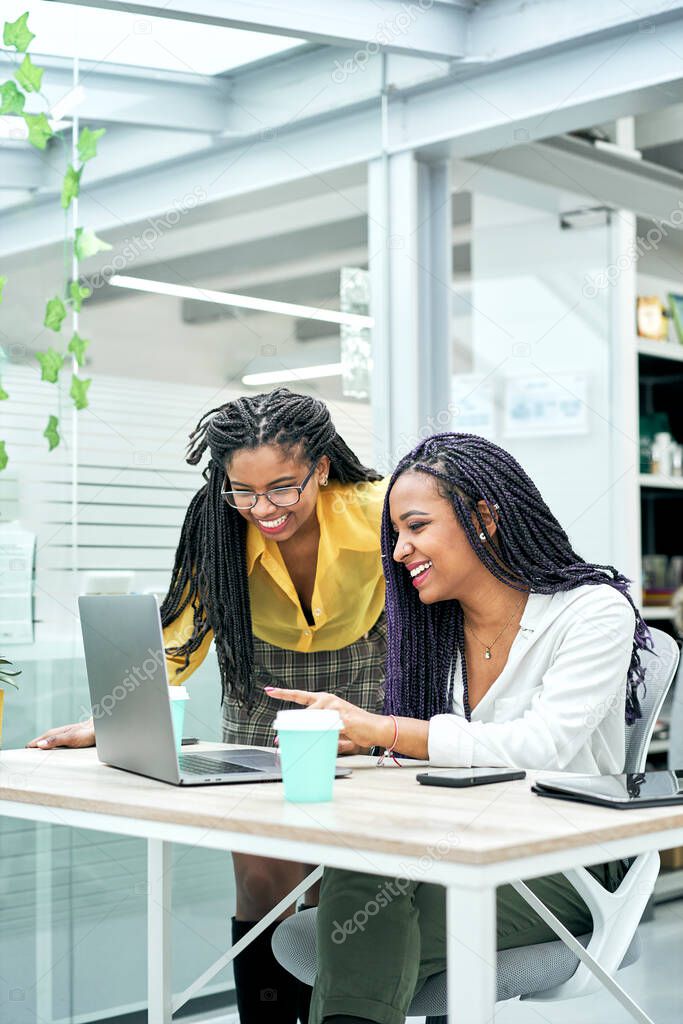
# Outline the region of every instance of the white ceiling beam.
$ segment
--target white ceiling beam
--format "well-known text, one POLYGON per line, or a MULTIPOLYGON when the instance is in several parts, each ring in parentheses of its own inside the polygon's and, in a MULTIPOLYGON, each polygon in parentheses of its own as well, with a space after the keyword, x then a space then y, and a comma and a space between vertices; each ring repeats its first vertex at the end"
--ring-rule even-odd
MULTIPOLYGON (((120 124, 202 133, 218 133, 229 128, 230 83, 221 77, 145 70, 107 63, 82 61, 80 69, 80 79, 85 95, 78 107, 79 118, 87 122, 96 121, 99 125, 120 124)), ((42 91, 47 98, 51 109, 73 91, 73 64, 69 59, 42 56, 34 58, 45 70, 42 91)), ((27 112, 36 113, 44 109, 44 102, 36 97, 28 96, 27 112)))
POLYGON ((65 0, 79 5, 156 17, 168 18, 274 34, 365 50, 365 59, 381 47, 387 51, 412 54, 416 56, 455 59, 464 55, 466 45, 469 3, 450 0, 416 0, 408 4, 403 0, 347 0, 343 2, 321 3, 317 0, 288 0, 284 2, 269 0, 87 0, 65 0))
POLYGON ((389 145, 393 151, 409 140, 415 147, 434 147, 437 156, 446 142, 452 156, 470 156, 583 128, 622 116, 640 114, 683 99, 683 13, 666 24, 666 46, 661 45, 657 31, 615 30, 607 36, 576 41, 574 45, 530 55, 522 60, 476 69, 472 73, 458 72, 406 98, 399 103, 401 116, 391 120, 389 145))
POLYGON ((638 4, 617 0, 570 0, 545 0, 532 4, 525 0, 486 0, 471 13, 468 53, 469 59, 478 56, 490 62, 516 57, 532 52, 538 53, 545 48, 576 44, 576 40, 621 35, 625 29, 656 35, 660 31, 663 49, 667 42, 666 23, 683 11, 683 0, 639 0, 638 4))
MULTIPOLYGON (((336 225, 365 215, 367 208, 367 187, 364 183, 346 187, 338 185, 334 191, 327 191, 279 202, 271 197, 255 209, 222 211, 215 207, 211 218, 212 246, 234 247, 274 238, 293 232, 302 232, 324 225, 336 225)), ((159 232, 152 249, 140 252, 134 264, 136 268, 151 263, 166 263, 183 258, 196 258, 207 252, 207 225, 205 219, 187 217, 174 231, 159 232)), ((114 247, 114 252, 125 247, 126 240, 145 231, 151 225, 145 220, 108 233, 108 240, 114 247)), ((260 271, 252 267, 241 267, 237 277, 225 277, 233 290, 238 290, 244 280, 258 282, 260 271)), ((92 266, 105 265, 110 258, 107 252, 93 260, 92 266)), ((272 268, 268 266, 264 280, 271 280, 272 268)), ((297 259, 297 255, 289 253, 288 265, 297 259)))
POLYGON ((635 144, 638 149, 649 149, 680 141, 683 137, 683 103, 676 103, 637 118, 635 130, 635 144))
POLYGON ((10 144, 5 146, 0 144, 0 190, 23 190, 32 191, 42 188, 48 180, 48 169, 45 161, 41 155, 27 145, 10 144))
MULTIPOLYGON (((520 61, 423 83, 416 89, 396 89, 390 96, 387 145, 391 153, 414 148, 424 155, 474 156, 559 134, 625 115, 643 113, 683 98, 683 66, 677 54, 683 53, 683 16, 667 24, 667 47, 660 46, 656 33, 628 30, 520 61)), ((238 141, 225 141, 190 155, 110 181, 84 185, 81 210, 85 221, 101 231, 165 212, 196 187, 203 189, 207 203, 360 164, 381 154, 382 137, 377 93, 346 93, 357 86, 348 83, 336 92, 350 105, 307 120, 307 109, 283 124, 238 141)), ((0 251, 25 250, 61 238, 62 227, 60 212, 52 202, 4 212, 0 251)), ((306 85, 310 96, 330 86, 330 76, 319 68, 306 85)), ((297 65, 292 88, 300 95, 303 69, 297 65)), ((278 76, 278 104, 288 105, 283 97, 286 85, 278 76)), ((259 88, 267 91, 268 68, 264 68, 259 88)))
MULTIPOLYGON (((162 235, 183 220, 183 211, 200 203, 210 203, 304 179, 313 173, 324 175, 338 168, 363 163, 377 152, 378 130, 376 111, 353 112, 318 124, 297 125, 278 135, 210 147, 185 157, 95 183, 83 180, 79 201, 80 219, 97 231, 117 230, 138 222, 154 221, 162 235)), ((0 255, 15 251, 25 251, 55 242, 63 236, 63 213, 54 199, 46 197, 29 205, 3 211, 3 229, 0 233, 0 255)))
MULTIPOLYGON (((673 211, 678 211, 672 225, 679 228, 683 209, 683 174, 655 164, 598 148, 585 140, 569 137, 562 137, 502 151, 482 159, 486 169, 511 174, 565 191, 585 196, 588 206, 606 206, 613 209, 630 209, 640 216, 670 223, 673 211)), ((476 164, 480 161, 475 157, 468 162, 476 164)))

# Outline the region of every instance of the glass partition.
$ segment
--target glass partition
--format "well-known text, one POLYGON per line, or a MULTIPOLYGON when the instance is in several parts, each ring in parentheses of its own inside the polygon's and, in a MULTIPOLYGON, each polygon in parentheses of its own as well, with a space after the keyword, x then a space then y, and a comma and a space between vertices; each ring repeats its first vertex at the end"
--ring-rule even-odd
MULTIPOLYGON (((75 598, 95 581, 125 573, 123 588, 162 595, 166 590, 180 527, 189 499, 202 484, 201 469, 184 463, 186 439, 202 413, 239 395, 271 389, 281 383, 327 400, 338 430, 366 464, 372 462, 372 431, 367 387, 345 388, 340 325, 160 295, 125 291, 103 282, 83 309, 81 334, 92 339, 83 375, 92 378, 88 408, 76 414, 70 408, 68 371, 58 386, 42 382, 33 355, 51 342, 32 320, 58 270, 59 252, 47 249, 17 260, 11 291, 26 301, 4 303, 2 383, 11 398, 0 410, 10 463, 0 477, 0 526, 14 522, 35 536, 32 642, 4 644, 1 652, 21 668, 20 691, 6 695, 3 748, 19 747, 45 729, 89 716, 89 702, 75 598), (42 432, 49 411, 60 415, 61 444, 50 454, 42 432), (334 375, 317 374, 332 365, 334 375)), ((140 840, 3 818, 0 822, 0 981, 3 1021, 70 1022, 112 1018, 146 1006, 146 849, 140 840)), ((171 232, 181 266, 164 251, 139 253, 127 273, 337 310, 341 308, 343 276, 348 301, 358 311, 359 296, 350 292, 349 280, 367 266, 365 219, 356 203, 337 231, 325 209, 326 188, 314 181, 308 184, 323 226, 297 225, 297 210, 312 198, 300 184, 292 195, 262 196, 253 218, 229 208, 184 219, 171 232), (273 204, 267 247, 260 236, 269 203, 273 204)), ((235 895, 229 855, 178 846, 174 850, 173 905, 173 979, 176 992, 186 987, 227 948, 235 895)), ((220 740, 220 685, 216 660, 211 654, 187 683, 191 696, 185 732, 209 740, 220 740)), ((84 265, 93 283, 103 279, 132 232, 129 228, 110 233, 113 251, 84 265)), ((230 994, 233 979, 227 969, 204 992, 230 994)), ((357 357, 355 380, 365 378, 357 357)))
POLYGON ((611 446, 616 430, 611 417, 610 369, 612 340, 609 290, 591 286, 596 274, 609 263, 610 227, 605 213, 589 219, 575 213, 586 205, 583 199, 508 174, 472 174, 471 193, 454 198, 453 404, 455 428, 487 436, 514 454, 525 468, 585 559, 606 562, 612 549, 610 489, 611 446))

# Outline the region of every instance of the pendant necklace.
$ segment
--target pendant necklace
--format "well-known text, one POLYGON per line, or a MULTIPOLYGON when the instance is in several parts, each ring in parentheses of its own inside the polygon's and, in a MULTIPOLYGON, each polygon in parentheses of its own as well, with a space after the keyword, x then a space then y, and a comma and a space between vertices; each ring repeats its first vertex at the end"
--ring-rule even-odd
POLYGON ((476 634, 469 623, 465 620, 466 625, 474 638, 484 649, 484 660, 492 660, 492 649, 509 626, 522 604, 523 598, 515 607, 511 615, 493 641, 489 644, 484 643, 476 634))

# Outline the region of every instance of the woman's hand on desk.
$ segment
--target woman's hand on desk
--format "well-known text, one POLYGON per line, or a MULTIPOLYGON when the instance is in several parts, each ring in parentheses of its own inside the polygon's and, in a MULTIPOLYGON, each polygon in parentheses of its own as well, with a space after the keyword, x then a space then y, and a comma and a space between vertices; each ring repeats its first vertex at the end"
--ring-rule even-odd
POLYGON ((75 723, 51 729, 27 743, 26 747, 36 747, 42 749, 51 749, 59 747, 81 748, 95 745, 95 736, 93 719, 83 722, 75 723))

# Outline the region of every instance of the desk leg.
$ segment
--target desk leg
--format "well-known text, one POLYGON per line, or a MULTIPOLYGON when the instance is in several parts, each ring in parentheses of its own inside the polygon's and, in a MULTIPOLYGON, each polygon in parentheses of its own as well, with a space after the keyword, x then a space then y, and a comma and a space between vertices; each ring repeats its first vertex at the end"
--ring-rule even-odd
POLYGON ((449 1024, 492 1024, 495 1018, 497 975, 496 932, 496 888, 476 889, 447 885, 447 961, 449 1024))
POLYGON ((171 1024, 171 1001, 172 997, 171 974, 171 843, 148 838, 148 1024, 171 1024))

